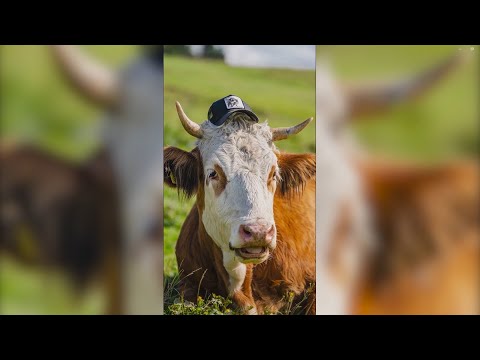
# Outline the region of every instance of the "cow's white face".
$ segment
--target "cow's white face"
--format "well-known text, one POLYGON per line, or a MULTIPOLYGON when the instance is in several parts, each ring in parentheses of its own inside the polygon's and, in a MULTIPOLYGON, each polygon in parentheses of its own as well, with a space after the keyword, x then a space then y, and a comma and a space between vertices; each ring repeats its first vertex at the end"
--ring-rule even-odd
POLYGON ((202 159, 204 198, 204 206, 202 221, 207 232, 224 253, 228 253, 241 263, 260 263, 267 259, 270 251, 276 247, 276 231, 273 210, 273 200, 279 175, 279 170, 275 153, 276 148, 272 141, 272 135, 266 123, 260 124, 254 123, 246 114, 236 113, 221 126, 216 126, 207 121, 201 125, 204 136, 197 143, 202 159))

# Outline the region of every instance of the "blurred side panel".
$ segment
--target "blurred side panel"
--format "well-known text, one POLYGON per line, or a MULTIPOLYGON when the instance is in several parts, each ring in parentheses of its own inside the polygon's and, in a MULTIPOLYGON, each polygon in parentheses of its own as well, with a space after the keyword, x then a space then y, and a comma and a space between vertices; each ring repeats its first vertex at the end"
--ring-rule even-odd
POLYGON ((325 176, 324 187, 319 180, 317 187, 317 224, 327 224, 322 228, 317 227, 317 280, 317 299, 324 299, 325 303, 317 305, 317 313, 406 314, 478 314, 480 273, 479 167, 478 162, 480 138, 478 132, 478 46, 317 46, 317 158, 321 157, 330 170, 330 175, 317 165, 317 176, 325 176))
POLYGON ((2 100, 2 131, 0 157, 2 170, 0 207, 1 313, 39 314, 162 313, 162 307, 162 222, 162 172, 155 159, 163 159, 163 46, 142 47, 130 46, 3 46, 1 72, 2 100))

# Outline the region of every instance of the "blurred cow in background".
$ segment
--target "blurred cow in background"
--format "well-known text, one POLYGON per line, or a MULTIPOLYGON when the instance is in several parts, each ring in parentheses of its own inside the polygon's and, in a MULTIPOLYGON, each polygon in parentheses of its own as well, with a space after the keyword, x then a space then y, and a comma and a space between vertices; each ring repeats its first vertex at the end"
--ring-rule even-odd
POLYGON ((161 313, 163 305, 162 269, 163 265, 163 245, 162 241, 163 209, 163 46, 155 47, 118 73, 115 73, 89 58, 74 46, 59 45, 49 47, 62 73, 79 94, 105 110, 103 145, 97 154, 84 164, 70 163, 36 148, 18 145, 2 146, 0 159, 5 175, 1 183, 1 213, 2 249, 30 262, 51 266, 59 266, 66 270, 80 287, 97 272, 103 274, 107 290, 108 313, 161 313))
POLYGON ((357 143, 348 124, 359 116, 387 110, 396 103, 414 98, 426 92, 452 69, 461 64, 464 58, 453 56, 434 67, 409 79, 387 84, 341 88, 327 65, 317 67, 317 314, 374 313, 402 314, 407 313, 477 313, 480 223, 478 219, 478 166, 476 162, 460 161, 430 166, 388 159, 380 159, 368 153, 357 143))

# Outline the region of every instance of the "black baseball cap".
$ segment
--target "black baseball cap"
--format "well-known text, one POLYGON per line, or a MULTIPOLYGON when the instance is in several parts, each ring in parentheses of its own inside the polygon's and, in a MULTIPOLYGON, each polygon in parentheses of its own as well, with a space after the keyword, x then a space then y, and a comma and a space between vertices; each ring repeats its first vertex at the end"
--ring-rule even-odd
POLYGON ((217 126, 222 125, 232 113, 239 112, 247 113, 254 122, 259 122, 258 118, 247 103, 237 96, 233 95, 229 95, 225 97, 214 102, 209 109, 208 114, 208 120, 217 126))

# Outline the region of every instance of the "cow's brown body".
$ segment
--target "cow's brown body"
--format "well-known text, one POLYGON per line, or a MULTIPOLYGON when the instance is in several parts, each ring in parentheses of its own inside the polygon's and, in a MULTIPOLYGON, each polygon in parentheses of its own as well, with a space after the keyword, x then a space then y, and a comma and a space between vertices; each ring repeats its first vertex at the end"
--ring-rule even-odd
POLYGON ((360 165, 360 171, 366 183, 370 203, 374 214, 379 247, 360 293, 355 312, 364 313, 395 314, 478 314, 480 256, 479 188, 479 171, 477 163, 459 162, 432 167, 416 166, 409 164, 392 164, 370 160, 360 165))
MULTIPOLYGON (((277 188, 274 203, 274 215, 278 233, 277 238, 277 246, 267 261, 258 265, 248 265, 246 278, 241 291, 237 292, 232 296, 236 305, 246 310, 255 303, 258 313, 284 311, 286 304, 304 313, 315 314, 315 178, 314 173, 309 178, 303 190, 297 193, 293 187, 291 193, 284 194, 277 188)), ((182 291, 186 300, 195 301, 197 296, 213 293, 224 296, 228 296, 228 275, 222 263, 222 253, 207 233, 201 220, 203 208, 203 186, 204 180, 200 179, 196 202, 184 223, 176 247, 176 254, 182 279, 182 291)), ((304 154, 305 159, 309 162, 310 172, 315 169, 315 156, 311 154, 304 154)), ((283 157, 287 162, 288 155, 283 157)))

